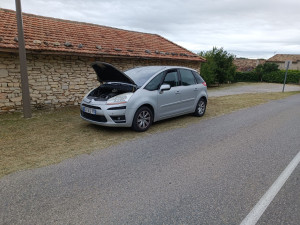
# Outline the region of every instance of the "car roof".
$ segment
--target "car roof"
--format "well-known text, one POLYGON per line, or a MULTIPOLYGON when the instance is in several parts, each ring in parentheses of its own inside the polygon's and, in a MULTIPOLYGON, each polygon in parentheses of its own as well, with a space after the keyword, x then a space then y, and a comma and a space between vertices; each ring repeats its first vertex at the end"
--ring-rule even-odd
POLYGON ((152 68, 159 72, 162 71, 170 69, 187 69, 195 71, 197 70, 191 68, 180 66, 137 66, 139 67, 135 67, 128 70, 134 69, 138 69, 137 68, 141 69, 145 68, 146 69, 150 69, 152 68))

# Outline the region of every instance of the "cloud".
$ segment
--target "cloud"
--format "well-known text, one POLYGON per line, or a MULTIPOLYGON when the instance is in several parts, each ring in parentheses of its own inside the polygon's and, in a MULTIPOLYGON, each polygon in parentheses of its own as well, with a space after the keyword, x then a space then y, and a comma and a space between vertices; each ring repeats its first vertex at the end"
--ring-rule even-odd
MULTIPOLYGON (((272 56, 275 51, 278 53, 300 53, 300 33, 299 28, 300 14, 298 13, 300 6, 300 1, 296 0, 275 0, 271 1, 267 0, 254 0, 247 2, 236 0, 173 0, 167 1, 153 0, 149 1, 133 0, 87 0, 83 1, 59 0, 44 1, 40 0, 22 0, 22 7, 24 12, 53 17, 98 24, 125 29, 158 34, 195 52, 206 50, 210 50, 213 46, 222 47, 226 50, 235 52, 242 57, 262 57, 267 58, 272 56)), ((1 0, 0 7, 14 9, 14 1, 8 0, 1 0)))

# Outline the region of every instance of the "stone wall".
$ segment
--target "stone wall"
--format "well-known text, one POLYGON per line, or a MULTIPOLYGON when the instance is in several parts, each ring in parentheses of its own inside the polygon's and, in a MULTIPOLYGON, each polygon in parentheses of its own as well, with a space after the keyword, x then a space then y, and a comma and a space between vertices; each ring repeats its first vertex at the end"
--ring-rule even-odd
MULTIPOLYGON (((93 88, 99 85, 94 71, 89 65, 95 61, 103 61, 111 64, 123 71, 137 66, 152 65, 177 65, 189 67, 200 71, 200 63, 196 62, 169 60, 132 59, 116 58, 103 58, 72 56, 50 55, 32 54, 27 54, 27 62, 30 91, 31 103, 33 109, 56 108, 71 105, 78 105, 86 93, 93 88)), ((6 53, 0 52, 0 113, 7 112, 18 111, 22 110, 21 100, 22 98, 19 59, 18 54, 14 53, 6 53)))

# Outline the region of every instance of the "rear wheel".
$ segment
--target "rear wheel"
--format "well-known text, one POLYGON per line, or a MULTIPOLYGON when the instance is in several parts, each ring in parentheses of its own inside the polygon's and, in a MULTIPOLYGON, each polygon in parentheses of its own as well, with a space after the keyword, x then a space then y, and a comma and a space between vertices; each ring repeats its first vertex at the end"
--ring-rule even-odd
POLYGON ((151 110, 148 107, 144 106, 140 108, 136 111, 133 121, 132 126, 132 127, 135 131, 142 132, 147 130, 151 125, 153 121, 153 114, 151 110))
POLYGON ((207 103, 205 99, 203 98, 202 98, 198 101, 194 114, 195 116, 202 117, 205 113, 206 109, 206 105, 207 103))

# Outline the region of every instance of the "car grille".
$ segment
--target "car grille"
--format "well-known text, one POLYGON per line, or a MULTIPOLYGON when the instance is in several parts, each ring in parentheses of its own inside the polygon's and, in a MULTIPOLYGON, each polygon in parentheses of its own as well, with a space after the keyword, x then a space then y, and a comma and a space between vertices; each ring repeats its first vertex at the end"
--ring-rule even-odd
POLYGON ((98 109, 102 110, 100 109, 102 108, 95 106, 84 104, 81 105, 89 108, 98 109))
POLYGON ((98 122, 107 122, 107 120, 105 116, 101 115, 95 115, 84 112, 81 110, 81 115, 85 118, 89 120, 95 121, 98 122))

